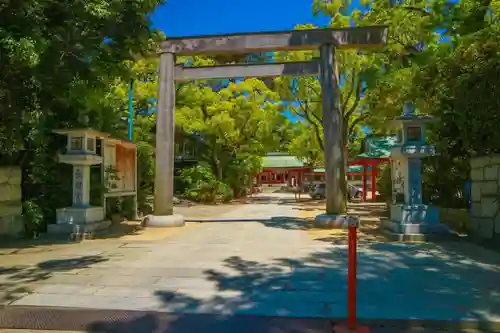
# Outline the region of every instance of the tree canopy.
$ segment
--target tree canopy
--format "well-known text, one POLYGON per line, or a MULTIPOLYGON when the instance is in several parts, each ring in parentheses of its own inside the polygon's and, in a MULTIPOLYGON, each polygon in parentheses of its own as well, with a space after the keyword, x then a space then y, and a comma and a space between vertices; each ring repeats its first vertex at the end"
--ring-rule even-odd
MULTIPOLYGON (((217 179, 222 181, 231 169, 232 164, 250 160, 255 156, 262 156, 278 148, 281 140, 281 129, 286 126, 284 117, 281 113, 282 108, 276 94, 272 91, 261 81, 257 79, 248 79, 237 82, 231 82, 221 89, 216 90, 206 82, 198 82, 185 85, 178 90, 178 107, 176 113, 176 122, 185 132, 190 133, 199 137, 200 155, 211 167, 217 179)), ((235 181, 240 175, 233 175, 235 181)))
POLYGON ((0 91, 0 157, 3 162, 20 162, 27 177, 23 187, 23 199, 38 222, 41 215, 47 221, 53 220, 56 207, 60 207, 68 197, 62 193, 68 193, 66 178, 71 179, 71 173, 61 173, 61 167, 56 162, 57 150, 60 146, 51 133, 53 129, 64 127, 93 127, 98 130, 123 131, 120 127, 123 102, 112 94, 119 80, 127 81, 131 74, 130 64, 143 54, 154 50, 156 41, 162 38, 162 34, 151 31, 148 16, 162 0, 117 1, 97 0, 72 1, 68 0, 52 1, 27 0, 23 1, 4 1, 0 3, 0 91))

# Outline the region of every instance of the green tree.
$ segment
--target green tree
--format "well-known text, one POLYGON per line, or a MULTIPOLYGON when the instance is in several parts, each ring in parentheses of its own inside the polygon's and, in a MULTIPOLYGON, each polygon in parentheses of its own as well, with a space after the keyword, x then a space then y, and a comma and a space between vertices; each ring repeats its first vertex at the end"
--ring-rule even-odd
POLYGON ((427 191, 429 198, 442 205, 451 206, 464 205, 463 195, 464 183, 470 176, 470 157, 499 153, 500 147, 498 143, 500 139, 497 126, 500 119, 498 114, 499 102, 497 97, 500 92, 497 81, 500 70, 498 59, 500 52, 497 41, 500 36, 498 26, 494 25, 480 31, 456 39, 454 46, 442 45, 429 64, 422 67, 422 71, 415 79, 415 94, 420 100, 426 111, 438 118, 433 127, 432 139, 437 145, 442 155, 427 163, 426 175, 428 184, 427 191))
POLYGON ((93 127, 99 130, 115 129, 120 132, 120 121, 114 97, 106 96, 118 78, 128 78, 131 74, 128 61, 142 54, 154 50, 155 43, 161 36, 151 31, 148 15, 162 0, 115 1, 95 0, 74 1, 70 0, 52 1, 23 0, 0 2, 0 72, 0 153, 3 158, 21 153, 22 165, 28 175, 23 198, 32 201, 43 210, 45 220, 53 220, 56 207, 60 206, 64 197, 59 186, 62 175, 54 157, 61 145, 51 134, 52 129, 64 127, 93 127))
POLYGON ((365 102, 372 111, 367 123, 377 132, 392 131, 386 125, 386 120, 400 114, 405 100, 413 100, 421 111, 433 114, 440 118, 429 133, 431 141, 439 145, 441 155, 426 162, 424 168, 424 186, 427 198, 437 200, 446 205, 456 205, 452 201, 460 197, 463 191, 463 182, 468 176, 469 157, 474 153, 481 154, 496 151, 495 142, 496 133, 489 125, 496 121, 494 110, 497 104, 490 93, 496 85, 489 79, 498 72, 494 64, 498 53, 492 43, 497 37, 494 26, 498 20, 498 1, 488 1, 467 0, 456 3, 441 0, 427 1, 372 1, 363 3, 362 11, 349 11, 350 1, 327 2, 315 0, 312 9, 331 16, 333 22, 346 22, 360 26, 364 25, 387 24, 391 27, 386 51, 375 54, 382 65, 374 77, 375 84, 368 86, 365 102), (436 29, 445 30, 452 44, 442 43, 436 29), (485 106, 477 108, 477 104, 485 106))
POLYGON ((286 126, 285 117, 281 114, 282 108, 277 95, 273 92, 261 81, 257 79, 248 79, 236 83, 232 82, 220 89, 215 89, 211 86, 211 82, 201 81, 184 85, 179 89, 177 101, 176 122, 185 132, 198 137, 201 148, 201 158, 209 164, 217 180, 230 183, 233 188, 249 184, 248 176, 259 168, 260 158, 268 152, 279 148, 281 141, 280 137, 286 126), (242 171, 247 177, 243 178, 242 171))
MULTIPOLYGON (((282 99, 292 102, 290 110, 308 125, 298 125, 298 134, 290 145, 291 153, 314 164, 320 164, 323 160, 322 154, 318 154, 317 150, 324 151, 322 118, 323 114, 321 100, 322 95, 319 77, 282 77, 275 79, 273 88, 278 91, 282 99), (302 142, 309 141, 306 147, 311 148, 314 154, 307 154, 302 142), (309 132, 309 139, 305 138, 309 132)), ((336 56, 340 85, 340 98, 341 112, 343 116, 343 134, 346 147, 353 143, 360 134, 360 126, 368 121, 371 115, 371 109, 364 103, 366 94, 369 87, 374 81, 375 73, 380 67, 380 60, 372 53, 362 54, 352 50, 338 50, 336 56)), ((303 51, 299 52, 281 52, 276 54, 276 59, 280 61, 308 61, 319 56, 318 51, 303 51)), ((343 23, 332 20, 331 27, 339 27, 343 23)), ((297 26, 297 29, 312 29, 313 25, 297 26)))
POLYGON ((323 132, 318 133, 316 128, 307 121, 299 121, 294 125, 293 132, 293 138, 288 146, 288 151, 294 156, 303 161, 306 165, 315 166, 320 166, 324 164, 324 153, 323 146, 319 146, 323 141, 323 132), (314 137, 310 138, 312 133, 314 133, 314 137), (319 134, 319 140, 317 137, 319 134))

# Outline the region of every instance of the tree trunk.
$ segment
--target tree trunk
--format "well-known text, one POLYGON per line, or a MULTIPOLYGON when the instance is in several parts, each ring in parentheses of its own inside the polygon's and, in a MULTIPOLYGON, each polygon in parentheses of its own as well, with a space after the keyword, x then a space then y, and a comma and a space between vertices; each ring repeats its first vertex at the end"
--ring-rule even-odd
POLYGON ((213 172, 217 180, 222 181, 223 176, 223 172, 222 167, 220 161, 217 156, 213 156, 212 158, 213 172))
POLYGON ((218 172, 217 175, 217 179, 220 181, 222 181, 223 177, 223 169, 221 165, 219 164, 221 163, 219 163, 217 171, 218 172))

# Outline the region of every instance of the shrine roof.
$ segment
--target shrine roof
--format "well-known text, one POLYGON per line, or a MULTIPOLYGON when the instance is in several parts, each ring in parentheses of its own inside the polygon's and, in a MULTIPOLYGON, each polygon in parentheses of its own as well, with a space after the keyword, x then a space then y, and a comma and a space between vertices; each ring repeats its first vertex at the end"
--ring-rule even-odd
POLYGON ((271 153, 263 158, 263 168, 296 168, 303 167, 304 163, 295 157, 284 153, 271 153))
MULTIPOLYGON (((363 166, 361 165, 350 165, 348 169, 348 173, 362 173, 363 171, 363 166)), ((326 169, 322 168, 316 168, 312 170, 315 173, 324 173, 326 169)), ((372 170, 372 168, 371 166, 367 166, 367 170, 372 170)))
POLYGON ((88 135, 92 135, 97 137, 100 138, 105 138, 110 137, 110 134, 96 130, 92 128, 66 128, 64 129, 56 129, 52 131, 53 133, 63 135, 76 134, 80 134, 84 133, 88 135))
POLYGON ((423 114, 422 114, 405 113, 395 119, 400 120, 414 120, 419 121, 417 120, 424 121, 429 121, 434 119, 435 118, 429 115, 423 114))
POLYGON ((398 140, 396 136, 386 136, 384 137, 374 136, 372 137, 367 137, 365 140, 365 152, 356 156, 356 159, 385 159, 390 158, 391 150, 394 147, 399 145, 398 140))

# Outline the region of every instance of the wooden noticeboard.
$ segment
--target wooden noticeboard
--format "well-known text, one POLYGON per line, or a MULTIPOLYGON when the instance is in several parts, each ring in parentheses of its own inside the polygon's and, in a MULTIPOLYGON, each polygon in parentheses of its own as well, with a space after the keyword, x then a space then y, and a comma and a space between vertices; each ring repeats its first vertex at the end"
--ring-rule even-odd
POLYGON ((107 190, 108 194, 134 194, 137 190, 137 171, 136 146, 130 143, 117 140, 106 140, 104 147, 104 157, 105 177, 107 181, 107 190))

